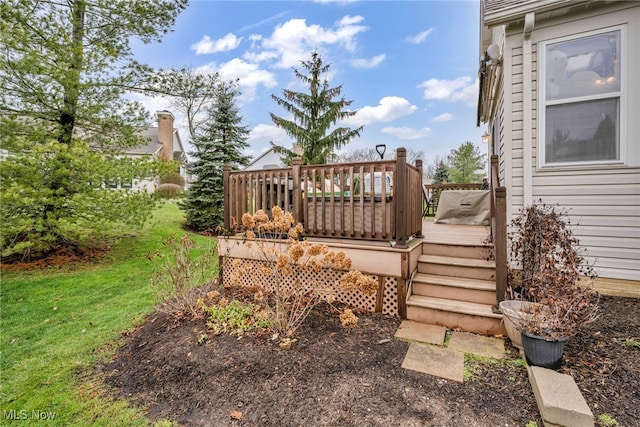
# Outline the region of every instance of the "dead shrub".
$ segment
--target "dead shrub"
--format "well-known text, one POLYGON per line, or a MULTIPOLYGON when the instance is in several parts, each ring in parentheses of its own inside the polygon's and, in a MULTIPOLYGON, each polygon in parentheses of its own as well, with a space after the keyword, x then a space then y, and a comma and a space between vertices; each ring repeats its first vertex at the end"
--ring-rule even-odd
POLYGON ((178 316, 189 315, 193 317, 199 317, 202 313, 202 298, 210 289, 206 286, 214 283, 218 273, 217 268, 217 242, 212 239, 212 244, 204 248, 196 244, 186 233, 179 240, 173 235, 162 241, 163 250, 147 255, 149 260, 158 259, 162 261, 152 276, 151 283, 155 290, 156 297, 159 303, 159 309, 164 312, 178 316))
MULTIPOLYGON (((342 252, 330 252, 327 246, 298 240, 303 230, 302 224, 295 224, 291 213, 275 207, 270 219, 262 209, 253 214, 243 214, 242 223, 245 229, 245 245, 253 249, 255 254, 262 263, 260 269, 262 274, 270 278, 270 284, 260 283, 253 284, 259 289, 256 293, 266 305, 266 310, 273 320, 274 329, 284 337, 291 337, 308 316, 312 309, 322 302, 333 303, 336 297, 336 284, 347 290, 357 290, 367 294, 376 293, 378 284, 375 280, 357 271, 351 271, 351 260, 342 252), (335 270, 345 272, 338 283, 333 283, 331 277, 335 277, 335 270)), ((342 324, 351 328, 358 323, 352 312, 350 316, 343 314, 346 320, 342 324)), ((239 282, 238 274, 249 274, 249 272, 238 272, 232 281, 239 282)))

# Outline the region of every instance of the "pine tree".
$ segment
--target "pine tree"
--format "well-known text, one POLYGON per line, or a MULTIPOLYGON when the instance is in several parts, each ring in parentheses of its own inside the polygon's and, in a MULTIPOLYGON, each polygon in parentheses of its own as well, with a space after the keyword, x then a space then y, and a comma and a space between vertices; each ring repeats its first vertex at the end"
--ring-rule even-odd
MULTIPOLYGON (((345 107, 351 106, 352 101, 346 101, 343 97, 338 100, 333 100, 341 94, 342 86, 330 88, 327 79, 321 77, 330 69, 330 64, 324 65, 320 56, 317 52, 313 52, 310 61, 301 61, 302 66, 309 72, 308 76, 294 69, 295 76, 309 86, 309 93, 295 92, 287 89, 283 90, 284 98, 272 95, 275 102, 293 116, 293 120, 288 120, 271 113, 272 121, 289 135, 302 150, 302 159, 304 164, 324 164, 332 151, 344 146, 353 138, 360 135, 363 126, 356 129, 345 127, 330 128, 338 121, 355 115, 356 111, 343 111, 345 107)), ((283 155, 285 162, 289 163, 295 154, 292 150, 272 143, 276 152, 283 155)))
POLYGON ((150 176, 152 165, 122 159, 118 151, 145 143, 138 130, 145 125, 148 114, 140 104, 128 100, 122 95, 135 90, 151 69, 133 59, 131 44, 135 39, 147 44, 159 40, 169 31, 179 13, 187 6, 187 0, 157 0, 151 8, 146 0, 112 1, 69 0, 65 1, 4 0, 0 4, 0 148, 7 156, 0 169, 2 184, 0 191, 0 247, 3 258, 16 254, 25 257, 46 255, 57 250, 76 250, 90 243, 98 242, 105 232, 117 233, 121 224, 139 226, 149 216, 154 205, 149 195, 138 192, 104 190, 102 183, 118 177, 129 181, 150 176))
POLYGON ((434 175, 433 180, 433 184, 443 184, 449 182, 449 169, 447 165, 441 160, 437 165, 434 175))
POLYGON ((248 128, 242 125, 242 118, 236 105, 236 98, 239 94, 236 82, 223 82, 218 85, 215 97, 215 101, 208 111, 208 118, 202 131, 192 143, 196 149, 189 154, 195 159, 188 165, 188 172, 196 176, 196 181, 192 183, 181 206, 185 213, 188 226, 199 231, 210 230, 217 231, 224 225, 223 168, 226 163, 230 163, 234 169, 249 164, 249 157, 243 154, 243 150, 249 146, 247 139, 249 132, 248 128))
POLYGON ((486 167, 486 155, 480 153, 479 149, 470 141, 466 141, 457 149, 451 150, 450 158, 450 174, 453 183, 476 183, 481 181, 483 174, 476 172, 486 167))

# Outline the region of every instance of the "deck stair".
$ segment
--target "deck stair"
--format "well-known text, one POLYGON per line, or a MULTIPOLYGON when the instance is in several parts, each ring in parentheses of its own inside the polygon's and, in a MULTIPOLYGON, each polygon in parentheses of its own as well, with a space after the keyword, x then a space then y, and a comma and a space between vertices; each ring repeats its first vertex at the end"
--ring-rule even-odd
POLYGON ((491 246, 483 243, 486 233, 486 227, 431 225, 425 228, 425 239, 422 244, 422 254, 418 261, 418 269, 411 282, 407 298, 407 319, 424 323, 440 325, 448 328, 488 335, 505 333, 501 320, 501 315, 493 313, 492 306, 495 302, 495 262, 490 258, 491 246))

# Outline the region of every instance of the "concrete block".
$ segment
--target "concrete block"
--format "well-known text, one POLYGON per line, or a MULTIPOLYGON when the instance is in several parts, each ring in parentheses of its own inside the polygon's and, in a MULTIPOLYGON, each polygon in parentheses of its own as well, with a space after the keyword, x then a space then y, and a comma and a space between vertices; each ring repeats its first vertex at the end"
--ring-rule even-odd
POLYGON ((453 332, 450 342, 448 347, 453 350, 480 355, 487 357, 498 359, 504 359, 505 357, 504 341, 501 339, 473 334, 464 332, 453 332))
POLYGON ((443 346, 447 329, 441 326, 428 324, 405 320, 401 324, 395 335, 396 338, 401 339, 426 343, 439 345, 443 346))
POLYGON ((464 356, 462 352, 453 351, 446 348, 430 345, 425 345, 414 343, 409 346, 407 354, 402 364, 402 368, 416 371, 462 383, 463 382, 464 356))
POLYGON ((530 380, 538 405, 539 410, 546 427, 560 426, 565 427, 589 427, 594 426, 594 416, 572 377, 552 370, 533 366, 528 366, 528 372, 530 380))

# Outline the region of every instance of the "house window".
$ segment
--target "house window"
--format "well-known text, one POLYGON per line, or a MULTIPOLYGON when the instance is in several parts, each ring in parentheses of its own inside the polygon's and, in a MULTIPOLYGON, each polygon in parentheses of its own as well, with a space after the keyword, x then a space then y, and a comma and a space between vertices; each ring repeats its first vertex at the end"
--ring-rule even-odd
POLYGON ((121 178, 120 180, 120 184, 121 184, 120 188, 125 189, 131 189, 132 187, 132 179, 130 178, 121 178))
POLYGON ((540 138, 541 160, 543 166, 608 163, 622 161, 621 150, 621 138, 623 97, 621 67, 623 27, 541 43, 541 105, 542 109, 540 138))
POLYGON ((105 179, 105 187, 108 188, 113 189, 117 189, 118 187, 118 180, 119 179, 110 177, 105 179))

